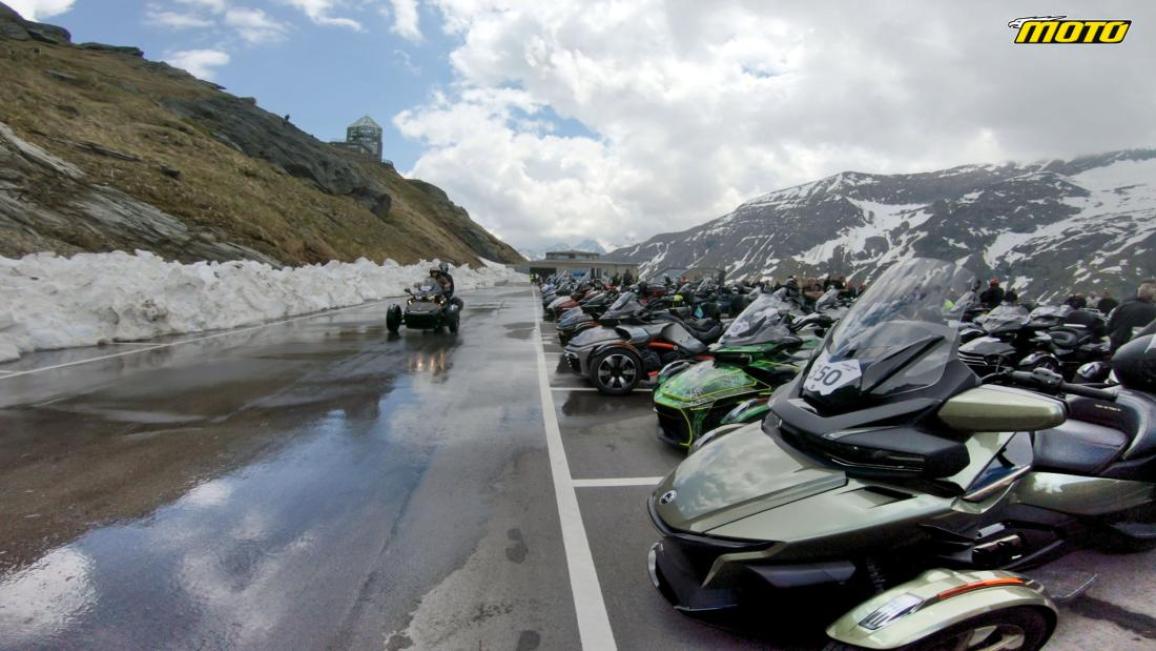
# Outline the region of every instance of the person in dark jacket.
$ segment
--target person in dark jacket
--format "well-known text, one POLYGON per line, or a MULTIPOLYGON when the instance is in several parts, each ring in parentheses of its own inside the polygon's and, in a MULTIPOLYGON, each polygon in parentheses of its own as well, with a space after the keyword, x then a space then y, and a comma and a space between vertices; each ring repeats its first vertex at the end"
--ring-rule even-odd
POLYGON ((1094 307, 1105 315, 1110 314, 1112 310, 1116 308, 1120 303, 1109 294, 1105 293, 1096 304, 1094 307))
POLYGON ((1068 297, 1063 303, 1075 310, 1084 309, 1087 305, 1087 301, 1083 294, 1076 293, 1068 297))
POLYGON ((1000 281, 996 278, 992 278, 989 283, 989 287, 978 296, 981 303, 990 309, 993 309, 1001 304, 1004 298, 1005 293, 1000 285, 1000 281))
POLYGON ((1135 298, 1124 301, 1112 314, 1108 322, 1108 330, 1112 348, 1113 352, 1133 338, 1133 330, 1137 328, 1143 328, 1156 318, 1156 278, 1144 282, 1139 287, 1135 298))

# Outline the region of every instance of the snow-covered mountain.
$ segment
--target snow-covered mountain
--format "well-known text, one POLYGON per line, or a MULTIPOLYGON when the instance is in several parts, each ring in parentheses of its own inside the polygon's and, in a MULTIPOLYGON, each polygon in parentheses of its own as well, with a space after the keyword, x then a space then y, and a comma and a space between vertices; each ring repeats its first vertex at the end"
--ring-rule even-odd
POLYGON ((1143 149, 1028 164, 968 165, 930 173, 886 175, 845 172, 821 180, 773 192, 740 205, 729 214, 686 231, 658 235, 642 243, 614 251, 609 256, 640 262, 644 276, 664 269, 701 266, 725 268, 732 277, 840 273, 868 281, 891 262, 918 255, 958 261, 978 273, 1003 277, 1025 296, 1046 299, 1075 290, 1130 293, 1141 279, 1156 276, 1156 149, 1143 149))

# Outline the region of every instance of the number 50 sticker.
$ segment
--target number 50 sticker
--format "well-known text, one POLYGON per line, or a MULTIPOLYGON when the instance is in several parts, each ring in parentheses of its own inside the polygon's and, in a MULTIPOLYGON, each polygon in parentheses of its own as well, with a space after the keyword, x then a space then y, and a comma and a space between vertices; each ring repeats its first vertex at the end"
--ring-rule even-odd
POLYGON ((828 361, 825 355, 823 359, 817 361, 810 371, 804 384, 804 389, 825 396, 859 379, 862 374, 859 362, 853 359, 834 362, 828 361))

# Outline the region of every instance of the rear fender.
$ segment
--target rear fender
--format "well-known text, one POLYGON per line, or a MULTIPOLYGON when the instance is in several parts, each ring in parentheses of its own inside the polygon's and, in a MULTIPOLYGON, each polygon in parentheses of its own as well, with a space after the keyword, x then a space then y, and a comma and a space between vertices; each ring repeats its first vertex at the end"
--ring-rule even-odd
POLYGON ((1022 607, 1038 608, 1045 613, 1053 628, 1057 619, 1057 606, 1044 594, 1042 586, 1018 574, 1004 571, 958 571, 937 569, 928 571, 914 579, 884 592, 857 606, 834 622, 826 631, 829 637, 839 642, 869 649, 894 649, 913 644, 949 627, 979 615, 1009 608, 1022 607))
POLYGON ((598 356, 607 351, 614 349, 626 349, 632 351, 641 358, 641 352, 628 341, 619 340, 612 341, 597 347, 592 350, 588 359, 592 361, 598 356))

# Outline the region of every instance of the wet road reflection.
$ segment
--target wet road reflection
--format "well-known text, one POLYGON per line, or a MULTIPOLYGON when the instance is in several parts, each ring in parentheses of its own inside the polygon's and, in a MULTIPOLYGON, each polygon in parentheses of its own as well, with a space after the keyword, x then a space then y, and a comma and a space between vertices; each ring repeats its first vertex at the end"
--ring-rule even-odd
MULTIPOLYGON (((471 414, 457 415, 461 402, 493 396, 493 404, 514 403, 513 392, 535 395, 517 386, 502 387, 492 370, 458 375, 454 368, 463 345, 475 356, 486 355, 483 332, 468 332, 506 318, 497 308, 467 317, 460 337, 412 332, 388 338, 375 314, 304 323, 248 337, 237 345, 173 348, 167 362, 127 370, 119 360, 109 360, 102 382, 46 400, 0 410, 0 617, 0 648, 317 647, 350 640, 348 631, 374 576, 366 577, 397 533, 397 524, 436 453, 465 438, 471 414)), ((502 405, 479 435, 495 436, 498 424, 535 423, 533 409, 502 405)), ((525 451, 515 445, 492 462, 496 468, 525 451)), ((450 565, 475 543, 466 531, 450 565)), ((47 383, 38 377, 37 398, 47 383)))

